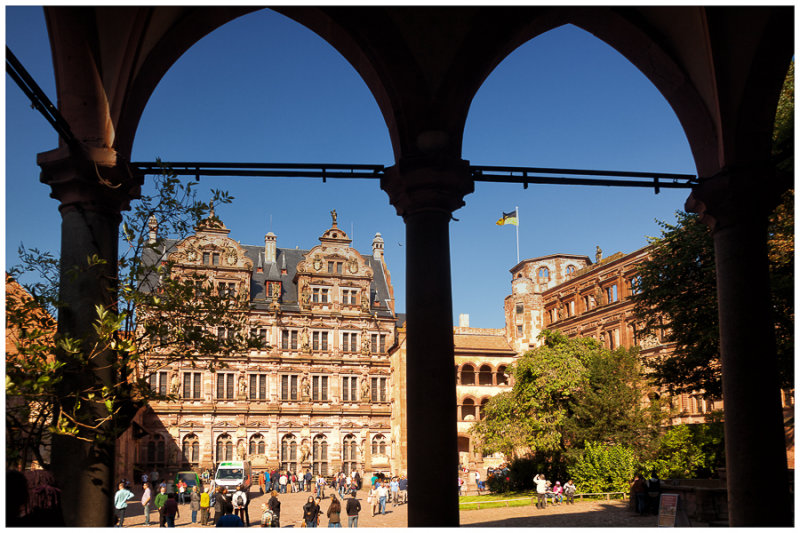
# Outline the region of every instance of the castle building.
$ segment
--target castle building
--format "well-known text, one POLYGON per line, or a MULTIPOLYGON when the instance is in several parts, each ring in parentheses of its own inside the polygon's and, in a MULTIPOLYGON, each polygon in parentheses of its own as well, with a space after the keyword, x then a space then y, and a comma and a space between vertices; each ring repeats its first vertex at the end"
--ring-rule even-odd
MULTIPOLYGON (((320 244, 308 250, 278 248, 276 235, 266 234, 264 246, 242 245, 229 237, 229 230, 213 214, 196 228, 196 233, 180 241, 166 241, 167 259, 175 262, 174 275, 191 279, 192 272, 204 274, 214 290, 244 296, 249 304, 246 317, 249 334, 261 338, 261 349, 216 358, 217 371, 206 370, 208 361, 171 363, 150 374, 150 385, 163 394, 169 392, 179 396, 178 402, 154 401, 138 413, 133 425, 117 442, 117 478, 137 479, 140 472, 172 472, 182 469, 203 470, 226 460, 248 459, 256 469, 273 468, 327 475, 339 471, 389 470, 391 431, 391 369, 389 353, 396 337, 393 289, 380 234, 375 234, 371 254, 361 254, 351 246, 351 239, 338 226, 334 210, 332 226, 319 237, 320 244)), ((222 337, 232 332, 218 331, 222 337)))

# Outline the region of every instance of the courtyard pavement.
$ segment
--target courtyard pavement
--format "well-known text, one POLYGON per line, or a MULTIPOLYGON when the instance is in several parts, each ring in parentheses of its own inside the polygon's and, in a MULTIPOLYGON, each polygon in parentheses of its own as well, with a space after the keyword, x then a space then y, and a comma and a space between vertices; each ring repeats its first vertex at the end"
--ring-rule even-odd
MULTIPOLYGON (((462 527, 504 528, 509 527, 656 527, 658 519, 654 516, 641 517, 630 511, 627 501, 585 501, 571 505, 549 506, 544 510, 538 510, 532 505, 518 507, 472 510, 461 510, 460 521, 462 527)), ((362 508, 359 518, 358 527, 380 528, 407 528, 407 505, 394 506, 387 504, 385 515, 372 516, 367 501, 367 490, 361 490, 358 495, 362 508)), ((311 492, 279 494, 281 505, 281 527, 301 527, 302 508, 311 492)), ((134 490, 136 498, 130 501, 123 527, 144 527, 143 511, 140 503, 141 487, 134 490)), ((250 527, 260 527, 261 505, 267 502, 268 496, 255 492, 250 494, 253 499, 249 507, 250 527)), ((176 527, 202 527, 191 523, 191 512, 187 503, 179 506, 179 516, 176 521, 176 527)), ((327 499, 322 499, 320 527, 328 527, 328 520, 326 514, 330 501, 330 491, 326 491, 327 499)), ((151 512, 151 527, 158 528, 158 512, 151 512)), ((342 527, 347 527, 347 517, 342 512, 342 527)))

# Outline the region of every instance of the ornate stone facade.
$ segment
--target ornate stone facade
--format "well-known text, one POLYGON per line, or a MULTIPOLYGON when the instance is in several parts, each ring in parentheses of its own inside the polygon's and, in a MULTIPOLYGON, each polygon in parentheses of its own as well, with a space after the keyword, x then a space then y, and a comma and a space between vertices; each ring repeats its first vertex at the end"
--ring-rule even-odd
POLYGON ((277 249, 275 234, 266 234, 264 247, 242 245, 229 238, 227 228, 213 215, 198 227, 196 233, 179 242, 169 242, 169 258, 177 263, 174 274, 191 279, 192 272, 204 273, 215 290, 248 300, 247 333, 261 338, 263 348, 216 359, 216 372, 205 370, 207 361, 165 366, 150 376, 151 385, 179 395, 178 402, 153 402, 138 414, 133 427, 120 438, 117 448, 117 477, 138 478, 138 473, 156 468, 162 473, 209 468, 223 460, 248 459, 256 469, 274 468, 330 474, 340 470, 389 470, 391 434, 391 377, 389 351, 396 339, 393 289, 383 254, 383 240, 376 234, 371 255, 363 255, 351 247, 351 239, 337 225, 335 215, 332 226, 319 238, 320 244, 308 250, 277 249))

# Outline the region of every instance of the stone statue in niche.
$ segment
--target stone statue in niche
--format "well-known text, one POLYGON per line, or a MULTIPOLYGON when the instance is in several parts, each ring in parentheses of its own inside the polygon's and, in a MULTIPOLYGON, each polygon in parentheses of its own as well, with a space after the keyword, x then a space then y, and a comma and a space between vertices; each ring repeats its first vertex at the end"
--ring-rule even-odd
POLYGON ((179 377, 176 371, 172 376, 170 383, 170 393, 175 395, 179 394, 180 390, 180 382, 179 377))
POLYGON ((238 385, 239 399, 246 399, 247 389, 247 379, 243 375, 238 378, 238 385))
POLYGON ((300 459, 301 463, 307 463, 310 456, 310 450, 308 445, 304 442, 300 447, 300 459))
POLYGON ((305 402, 310 399, 310 384, 307 376, 303 376, 301 383, 301 389, 302 398, 305 402))
POLYGON ((311 290, 310 286, 306 284, 303 288, 301 294, 301 303, 304 308, 308 308, 310 304, 311 296, 311 290))
POLYGON ((309 335, 307 326, 306 328, 305 326, 301 332, 300 341, 300 347, 303 352, 310 352, 309 335))
POLYGON ((370 313, 370 305, 369 290, 364 290, 361 294, 361 308, 362 312, 366 313, 370 313))
POLYGON ((361 383, 361 400, 364 402, 370 402, 370 391, 369 376, 363 376, 361 383))
POLYGON ((361 353, 367 356, 370 352, 371 347, 370 338, 369 334, 366 328, 363 328, 361 334, 361 353))

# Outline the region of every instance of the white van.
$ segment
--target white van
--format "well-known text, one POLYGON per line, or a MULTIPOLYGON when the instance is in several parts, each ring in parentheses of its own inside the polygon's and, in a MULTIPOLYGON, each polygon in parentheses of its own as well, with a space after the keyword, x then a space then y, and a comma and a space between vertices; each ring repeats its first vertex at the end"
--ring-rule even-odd
POLYGON ((241 486, 243 491, 248 492, 251 485, 251 466, 249 461, 226 461, 220 463, 216 471, 214 481, 215 487, 224 487, 228 489, 229 494, 235 492, 238 486, 241 486))

